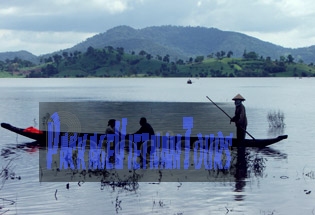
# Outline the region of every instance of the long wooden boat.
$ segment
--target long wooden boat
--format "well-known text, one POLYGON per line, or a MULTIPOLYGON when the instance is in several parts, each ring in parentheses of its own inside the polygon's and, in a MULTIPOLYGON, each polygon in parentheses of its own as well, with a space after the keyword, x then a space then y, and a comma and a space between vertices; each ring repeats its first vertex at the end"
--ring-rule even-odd
MULTIPOLYGON (((37 129, 33 127, 23 128, 19 128, 11 125, 7 123, 1 123, 1 127, 18 134, 29 138, 34 140, 37 141, 43 145, 47 144, 46 143, 47 135, 47 131, 42 131, 37 129)), ((236 138, 232 138, 232 147, 257 147, 262 148, 271 145, 280 141, 288 138, 288 135, 282 135, 277 137, 268 139, 246 139, 240 142, 236 138)), ((198 142, 198 137, 190 137, 190 141, 191 147, 197 140, 198 142)), ((95 135, 94 133, 87 134, 88 138, 95 135)), ((181 137, 181 141, 185 141, 185 136, 181 137)), ((105 135, 103 134, 96 134, 99 135, 105 135)), ((59 135, 62 136, 62 133, 59 135)))

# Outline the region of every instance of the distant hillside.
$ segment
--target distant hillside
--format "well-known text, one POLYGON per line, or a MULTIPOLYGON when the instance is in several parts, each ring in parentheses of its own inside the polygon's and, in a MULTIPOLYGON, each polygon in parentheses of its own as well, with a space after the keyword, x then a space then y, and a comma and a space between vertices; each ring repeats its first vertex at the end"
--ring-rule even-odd
MULTIPOLYGON (((227 52, 231 51, 234 58, 242 57, 245 50, 249 52, 253 51, 265 58, 269 57, 274 60, 278 59, 282 56, 286 57, 290 54, 296 61, 301 60, 307 64, 315 62, 315 45, 310 47, 294 49, 286 48, 267 42, 262 41, 256 38, 243 34, 235 32, 225 31, 213 28, 197 27, 164 26, 154 27, 149 27, 141 29, 136 29, 126 26, 118 26, 107 31, 96 35, 70 48, 41 56, 39 58, 46 58, 55 54, 62 55, 63 52, 73 53, 76 51, 85 52, 89 46, 100 50, 106 47, 111 46, 115 48, 120 47, 124 48, 126 53, 134 52, 137 54, 142 50, 154 56, 152 57, 169 55, 171 60, 175 61, 179 59, 188 60, 190 57, 214 55, 218 52, 222 51, 227 52)), ((20 58, 34 62, 40 62, 36 56, 24 51, 24 56, 20 52, 16 52, 20 58)), ((5 52, 7 53, 0 53, 0 60, 4 60, 7 58, 12 59, 13 53, 5 52)))
POLYGON ((307 65, 303 63, 295 62, 291 55, 286 58, 273 61, 269 58, 260 58, 258 54, 254 52, 245 52, 243 58, 232 58, 227 54, 222 52, 214 57, 197 56, 195 59, 191 58, 187 61, 179 59, 175 62, 170 61, 167 55, 162 58, 155 58, 150 54, 143 51, 138 54, 133 54, 125 53, 123 48, 114 48, 110 46, 103 49, 95 49, 90 46, 86 52, 75 52, 71 56, 64 51, 63 55, 56 54, 52 57, 42 60, 46 63, 39 66, 27 65, 27 62, 18 62, 6 63, 2 65, 3 71, 3 76, 7 77, 11 74, 12 76, 27 77, 31 78, 40 77, 153 77, 248 77, 315 77, 315 67, 313 64, 307 65))
POLYGON ((27 51, 20 51, 16 52, 4 52, 0 53, 0 61, 12 60, 17 57, 18 58, 20 59, 29 61, 36 64, 39 63, 39 58, 31 53, 27 51))
POLYGON ((123 47, 127 53, 133 51, 138 53, 142 50, 146 51, 154 56, 158 55, 163 56, 167 54, 173 59, 187 59, 191 57, 195 57, 201 55, 205 56, 222 51, 228 52, 233 51, 233 57, 242 57, 244 50, 248 51, 253 51, 264 57, 270 57, 273 59, 278 59, 282 56, 287 56, 290 54, 297 60, 301 59, 306 63, 311 63, 315 61, 315 46, 296 49, 286 48, 245 35, 237 32, 223 31, 214 28, 194 27, 161 26, 159 27, 149 27, 142 29, 136 29, 126 26, 119 26, 89 38, 85 41, 78 44, 73 47, 62 51, 74 52, 75 50, 83 52, 90 46, 97 48, 103 48, 106 46, 123 47))

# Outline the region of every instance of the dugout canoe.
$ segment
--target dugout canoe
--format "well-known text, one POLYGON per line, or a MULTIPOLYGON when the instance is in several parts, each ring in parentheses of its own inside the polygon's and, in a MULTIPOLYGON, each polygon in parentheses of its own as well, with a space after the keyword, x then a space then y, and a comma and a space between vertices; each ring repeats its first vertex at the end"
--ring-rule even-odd
MULTIPOLYGON (((45 145, 47 135, 47 131, 42 131, 38 129, 33 127, 23 128, 19 128, 11 125, 7 123, 1 123, 1 127, 2 127, 10 131, 37 141, 43 145, 45 145)), ((282 135, 274 138, 264 139, 246 139, 240 142, 235 138, 232 139, 232 147, 256 147, 263 148, 288 138, 288 135, 282 135)), ((198 142, 198 137, 190 137, 190 142, 192 146, 197 140, 198 142)), ((87 137, 95 135, 91 133, 90 135, 89 133, 87 137)), ((183 136, 181 141, 185 141, 185 137, 183 136)), ((102 134, 97 134, 100 135, 104 135, 102 134)))

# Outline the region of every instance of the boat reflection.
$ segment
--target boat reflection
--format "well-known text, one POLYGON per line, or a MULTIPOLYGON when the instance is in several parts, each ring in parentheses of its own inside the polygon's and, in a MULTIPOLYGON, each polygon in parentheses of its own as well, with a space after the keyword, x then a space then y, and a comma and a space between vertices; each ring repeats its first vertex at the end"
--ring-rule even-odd
MULTIPOLYGON (((267 164, 265 161, 267 157, 270 157, 278 159, 287 159, 287 154, 269 147, 261 148, 238 147, 231 149, 231 160, 229 169, 214 169, 210 170, 200 169, 196 169, 196 162, 194 158, 196 152, 192 149, 190 149, 190 155, 191 157, 188 170, 172 170, 164 168, 159 169, 149 170, 151 160, 147 156, 144 161, 143 157, 138 158, 139 163, 141 164, 137 170, 126 170, 123 174, 124 177, 120 177, 122 172, 104 169, 100 170, 93 170, 89 169, 85 170, 77 170, 69 168, 64 172, 59 169, 59 164, 55 163, 54 162, 52 170, 43 173, 48 173, 48 178, 45 180, 60 181, 68 181, 70 178, 58 178, 64 173, 62 177, 71 175, 71 180, 78 180, 78 182, 87 181, 91 180, 101 182, 102 187, 108 186, 114 188, 121 188, 125 190, 135 190, 139 187, 138 182, 157 182, 155 183, 175 181, 176 182, 211 182, 215 181, 230 182, 234 183, 234 189, 233 187, 235 201, 243 201, 246 197, 245 187, 249 180, 254 177, 262 177, 267 164), (148 168, 146 170, 142 170, 144 162, 148 168)), ((6 157, 17 152, 17 150, 23 150, 30 153, 41 149, 39 142, 31 142, 8 147, 2 150, 1 156, 6 157)), ((130 160, 128 156, 130 156, 129 151, 125 151, 125 155, 122 161, 126 163, 130 160)), ((44 161, 42 166, 46 165, 46 149, 42 149, 42 150, 44 161)), ((115 155, 110 160, 112 161, 118 159, 115 155)), ((184 154, 185 149, 182 149, 182 156, 184 154)), ((200 154, 198 154, 198 159, 200 158, 200 154)), ((60 160, 58 156, 56 160, 60 160)))
POLYGON ((234 197, 235 201, 241 201, 245 200, 246 195, 245 194, 245 190, 246 184, 250 178, 255 177, 263 177, 266 166, 267 165, 265 161, 268 157, 279 159, 287 159, 287 154, 275 149, 269 147, 261 148, 250 148, 238 147, 236 150, 236 154, 235 173, 234 175, 235 179, 235 183, 234 190, 235 194, 234 197))

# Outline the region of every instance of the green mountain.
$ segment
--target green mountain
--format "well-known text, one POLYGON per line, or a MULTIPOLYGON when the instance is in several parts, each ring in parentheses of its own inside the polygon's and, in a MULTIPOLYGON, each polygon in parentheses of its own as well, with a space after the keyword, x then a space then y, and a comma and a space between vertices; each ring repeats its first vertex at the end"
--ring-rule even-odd
POLYGON ((169 55, 171 59, 175 61, 179 59, 188 60, 190 57, 214 55, 221 51, 233 53, 233 57, 238 58, 243 56, 245 50, 248 52, 255 52, 265 58, 269 57, 273 60, 276 60, 283 56, 286 57, 290 54, 296 61, 300 60, 307 64, 314 63, 315 59, 315 46, 293 49, 287 48, 257 39, 244 34, 228 31, 223 31, 215 28, 195 27, 168 26, 150 27, 139 29, 135 29, 128 26, 118 26, 107 31, 96 35, 70 48, 41 56, 37 57, 26 51, 16 52, 10 52, 0 53, 0 60, 12 59, 16 57, 36 63, 41 59, 51 57, 56 54, 62 55, 63 52, 73 53, 76 52, 85 52, 89 46, 98 49, 110 46, 115 48, 120 47, 124 48, 125 52, 129 53, 133 52, 137 54, 141 51, 145 51, 155 57, 169 55))
POLYGON ((27 51, 25 51, 21 50, 23 51, 11 52, 4 52, 0 53, 0 61, 6 61, 7 59, 12 60, 15 58, 18 58, 24 60, 29 61, 33 63, 39 63, 39 58, 31 53, 27 51))
POLYGON ((152 76, 157 77, 294 77, 315 77, 315 67, 313 63, 307 65, 299 61, 297 63, 291 54, 286 57, 282 57, 278 60, 273 60, 269 57, 261 57, 258 53, 251 51, 250 52, 244 51, 241 58, 232 57, 232 51, 227 52, 223 51, 206 56, 200 55, 194 58, 190 57, 188 60, 178 59, 172 61, 170 55, 160 56, 155 56, 143 50, 136 54, 135 52, 129 53, 125 52, 124 48, 108 46, 104 48, 94 48, 90 45, 85 52, 76 51, 72 52, 63 51, 62 54, 55 53, 53 56, 49 56, 41 59, 41 64, 37 65, 29 61, 23 60, 16 58, 12 60, 0 61, 0 77, 27 77, 31 78, 40 77, 148 77, 152 76))
POLYGON ((315 46, 295 49, 281 47, 281 46, 259 40, 259 39, 235 32, 225 31, 213 28, 197 27, 164 26, 156 27, 149 27, 142 29, 136 29, 126 26, 118 26, 107 31, 96 35, 70 48, 62 51, 73 52, 77 50, 83 52, 90 46, 96 48, 103 48, 107 46, 118 47, 123 47, 126 52, 133 52, 138 53, 143 50, 154 56, 158 55, 163 56, 167 54, 174 60, 179 59, 187 60, 191 57, 195 57, 201 55, 206 56, 223 51, 227 52, 231 51, 234 57, 242 57, 245 50, 248 52, 253 51, 264 57, 271 57, 271 59, 278 59, 282 56, 287 56, 290 54, 297 60, 301 59, 306 63, 312 63, 315 59, 315 46))

